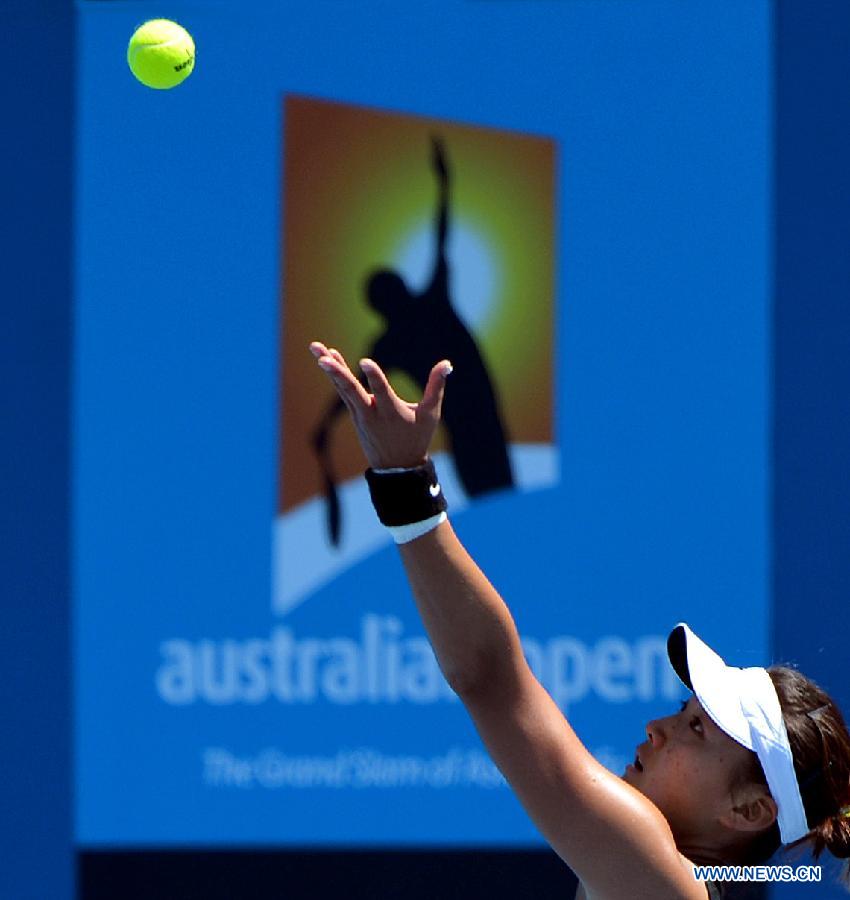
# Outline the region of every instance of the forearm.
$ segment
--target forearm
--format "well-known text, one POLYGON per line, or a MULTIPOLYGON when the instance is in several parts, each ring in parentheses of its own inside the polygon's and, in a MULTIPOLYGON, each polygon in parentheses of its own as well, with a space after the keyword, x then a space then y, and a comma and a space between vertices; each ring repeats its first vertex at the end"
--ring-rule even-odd
POLYGON ((525 664, 518 632, 508 607, 457 538, 449 522, 444 522, 438 528, 415 540, 400 546, 401 555, 421 617, 442 671, 452 688, 460 695, 479 690, 482 685, 499 689, 499 682, 510 678, 517 666, 525 664))

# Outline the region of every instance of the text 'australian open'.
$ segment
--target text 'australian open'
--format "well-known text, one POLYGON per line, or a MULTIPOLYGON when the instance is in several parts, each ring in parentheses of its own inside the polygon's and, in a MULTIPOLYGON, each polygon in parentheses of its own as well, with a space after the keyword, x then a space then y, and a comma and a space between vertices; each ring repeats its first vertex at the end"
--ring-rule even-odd
MULTIPOLYGON (((288 704, 330 703, 339 705, 455 702, 456 698, 442 676, 430 646, 423 634, 405 635, 402 621, 394 616, 363 615, 358 635, 299 636, 290 627, 274 627, 268 637, 210 639, 169 639, 160 643, 161 663, 154 678, 160 699, 171 705, 188 705, 200 702, 214 705, 257 704, 272 701, 288 704)), ((607 702, 621 703, 679 697, 680 688, 666 661, 666 641, 658 636, 645 636, 629 642, 617 636, 604 636, 591 644, 570 636, 560 635, 541 640, 523 635, 523 649, 532 669, 562 709, 592 696, 607 702)))

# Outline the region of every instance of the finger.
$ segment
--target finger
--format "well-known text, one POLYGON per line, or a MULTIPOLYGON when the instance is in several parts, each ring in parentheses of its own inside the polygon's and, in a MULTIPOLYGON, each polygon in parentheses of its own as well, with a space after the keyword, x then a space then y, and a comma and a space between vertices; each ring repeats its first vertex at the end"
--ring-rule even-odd
POLYGON ((339 363, 347 368, 348 366, 344 358, 340 352, 335 348, 329 348, 327 352, 330 356, 339 362, 339 363))
POLYGON ((318 361, 319 366, 329 377, 343 400, 353 412, 355 408, 367 408, 371 406, 371 399, 368 393, 345 364, 328 355, 324 355, 318 361))
POLYGON ((328 372, 332 384, 344 406, 348 409, 349 413, 355 418, 360 414, 360 412, 371 405, 370 399, 367 394, 365 398, 358 393, 357 389, 349 385, 343 377, 328 372))
POLYGON ((351 374, 352 378, 360 381, 363 383, 361 379, 353 372, 351 370, 347 362, 341 353, 335 348, 328 348, 327 352, 330 357, 338 362, 343 369, 351 374))
POLYGON ((384 404, 392 401, 396 396, 385 375, 379 366, 372 359, 361 359, 360 366, 365 376, 379 408, 384 404))
POLYGON ((329 356, 339 362, 342 366, 347 368, 347 364, 341 353, 335 348, 329 348, 321 342, 315 341, 309 345, 310 351, 317 360, 324 356, 329 356))
POLYGON ((444 394, 447 376, 454 370, 449 360, 443 360, 435 365, 430 372, 422 400, 419 405, 420 410, 433 413, 439 418, 444 394))

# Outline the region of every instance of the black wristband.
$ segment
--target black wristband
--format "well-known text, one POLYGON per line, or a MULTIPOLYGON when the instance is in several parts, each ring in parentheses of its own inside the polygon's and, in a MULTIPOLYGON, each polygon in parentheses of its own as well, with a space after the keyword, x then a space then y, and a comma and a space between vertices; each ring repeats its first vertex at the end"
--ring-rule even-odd
POLYGON ((365 475, 374 507, 382 524, 389 526, 407 525, 425 520, 447 510, 448 506, 439 483, 433 462, 429 458, 425 464, 414 468, 383 472, 367 469, 365 475))

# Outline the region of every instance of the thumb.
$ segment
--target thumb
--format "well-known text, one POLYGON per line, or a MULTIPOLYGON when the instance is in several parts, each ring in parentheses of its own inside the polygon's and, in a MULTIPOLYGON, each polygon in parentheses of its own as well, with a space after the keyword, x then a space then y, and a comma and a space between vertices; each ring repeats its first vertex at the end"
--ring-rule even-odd
POLYGON ((445 391, 446 379, 453 370, 452 364, 447 360, 442 360, 432 368, 422 399, 419 405, 420 410, 432 413, 439 419, 443 399, 445 391))

